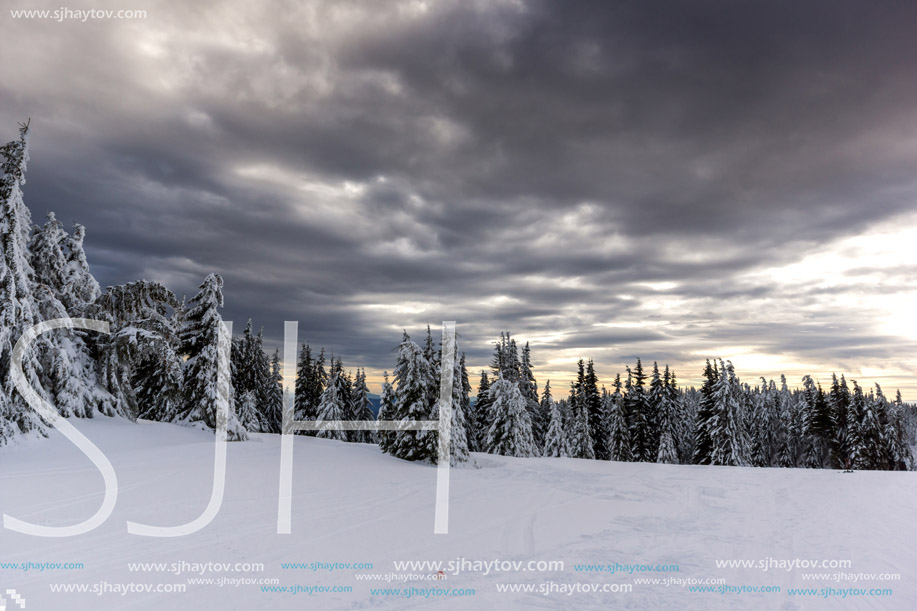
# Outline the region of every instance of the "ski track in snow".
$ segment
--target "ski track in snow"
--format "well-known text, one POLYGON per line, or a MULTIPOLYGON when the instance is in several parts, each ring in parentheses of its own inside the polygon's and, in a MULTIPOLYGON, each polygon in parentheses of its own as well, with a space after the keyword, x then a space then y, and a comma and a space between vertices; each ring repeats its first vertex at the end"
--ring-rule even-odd
MULTIPOLYGON (((94 532, 74 538, 46 539, 0 530, 0 562, 83 562, 84 570, 28 571, 0 570, 0 588, 14 588, 28 600, 28 609, 409 609, 430 607, 452 609, 852 609, 917 609, 917 590, 911 577, 917 561, 909 533, 916 498, 914 474, 628 464, 568 459, 522 459, 473 454, 474 463, 451 472, 450 535, 432 534, 436 469, 383 456, 376 447, 296 436, 294 445, 293 534, 276 535, 280 445, 278 435, 255 435, 253 442, 229 444, 226 492, 221 511, 211 525, 188 537, 159 539, 128 535, 125 521, 171 526, 195 519, 207 504, 213 480, 213 437, 205 432, 166 424, 97 418, 74 423, 107 453, 119 477, 118 503, 110 519, 94 532), (565 571, 449 575, 442 581, 393 582, 356 580, 353 571, 281 570, 281 562, 373 562, 374 568, 356 573, 392 573, 395 560, 456 560, 563 560, 565 571), (276 578, 285 586, 353 586, 350 593, 262 593, 259 585, 189 585, 186 594, 52 594, 49 583, 186 583, 189 577, 276 578), (497 584, 633 583, 634 578, 725 578, 730 586, 780 585, 785 592, 774 594, 690 593, 686 587, 636 584, 631 593, 538 594, 497 592, 497 584), (205 575, 129 572, 127 562, 264 562, 265 573, 211 573, 205 575), (717 569, 715 559, 767 559, 851 559, 851 569, 717 569), (891 587, 892 597, 821 598, 787 596, 787 587, 891 587), (370 596, 370 588, 475 588, 476 596, 455 598, 410 598, 370 596), (678 564, 678 573, 576 573, 574 564, 614 564, 678 564), (901 580, 863 583, 805 581, 802 572, 901 573, 901 580)), ((0 511, 23 520, 57 526, 79 522, 94 513, 102 499, 102 479, 91 463, 56 431, 49 438, 0 449, 0 511)))

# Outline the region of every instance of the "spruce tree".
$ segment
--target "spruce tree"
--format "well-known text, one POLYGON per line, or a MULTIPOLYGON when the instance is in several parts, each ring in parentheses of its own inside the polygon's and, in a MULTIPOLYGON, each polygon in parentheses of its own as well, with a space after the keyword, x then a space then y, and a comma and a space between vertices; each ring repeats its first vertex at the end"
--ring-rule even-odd
MULTIPOLYGON (((41 369, 40 376, 42 385, 49 394, 52 402, 62 416, 91 417, 112 403, 112 399, 99 386, 91 351, 85 340, 86 332, 77 330, 61 330, 39 337, 36 348, 41 369)), ((98 289, 87 267, 81 271, 87 278, 77 278, 68 259, 72 242, 53 212, 49 212, 44 227, 35 227, 28 249, 33 273, 32 297, 40 319, 47 320, 80 316, 89 304, 81 299, 74 286, 79 282, 90 282, 98 289)), ((168 400, 167 387, 163 399, 168 400)))
POLYGON ((884 439, 884 430, 882 404, 871 392, 865 399, 865 411, 861 426, 861 433, 863 441, 863 456, 859 468, 875 470, 885 469, 887 462, 884 439))
MULTIPOLYGON (((316 406, 312 402, 312 390, 314 369, 310 346, 306 343, 301 345, 297 361, 294 404, 294 421, 314 421, 316 417, 316 406)), ((314 435, 313 431, 298 431, 303 434, 308 433, 314 435)))
MULTIPOLYGON (((371 422, 375 420, 372 408, 372 404, 369 398, 369 392, 366 383, 365 369, 357 371, 353 387, 351 400, 354 419, 360 421, 371 422)), ((375 443, 376 439, 375 434, 371 431, 354 431, 352 434, 353 441, 364 443, 375 443)))
MULTIPOLYGON (((469 457, 468 430, 468 421, 467 417, 469 404, 467 373, 464 366, 464 354, 459 359, 458 352, 458 345, 456 341, 453 364, 452 412, 451 417, 450 446, 450 460, 452 466, 466 462, 469 457)), ((438 412, 435 417, 439 417, 438 412)))
POLYGON ((475 404, 469 419, 469 425, 471 432, 469 436, 470 447, 472 451, 486 452, 486 438, 490 425, 491 401, 489 393, 490 385, 490 381, 487 375, 486 371, 482 371, 477 391, 475 404))
POLYGON ((590 435, 593 441, 593 453, 596 459, 603 460, 610 460, 610 455, 607 445, 608 437, 605 425, 607 419, 603 409, 602 398, 598 389, 598 381, 593 360, 589 359, 586 365, 583 389, 585 403, 589 418, 590 435))
MULTIPOLYGON (((332 356, 329 382, 322 395, 318 406, 317 420, 321 422, 326 421, 339 421, 348 419, 347 406, 350 400, 350 396, 345 385, 345 378, 342 364, 339 358, 336 362, 332 356)), ((344 441, 348 440, 348 432, 336 429, 326 429, 320 428, 315 435, 319 437, 344 441)))
POLYGON ((830 452, 835 436, 835 426, 830 405, 821 387, 816 385, 811 376, 806 375, 803 379, 803 392, 801 396, 805 400, 799 405, 803 408, 804 428, 806 439, 806 466, 810 468, 821 468, 828 465, 830 458, 830 452))
POLYGON ((770 418, 773 412, 772 404, 775 399, 770 392, 765 378, 761 377, 761 385, 754 396, 750 429, 751 451, 749 459, 751 466, 760 467, 770 466, 771 461, 772 447, 771 436, 772 426, 770 418))
POLYGON ((678 390, 674 369, 672 375, 672 385, 677 396, 676 406, 678 415, 678 429, 679 433, 678 448, 679 455, 684 463, 693 463, 694 445, 696 438, 697 415, 700 398, 700 392, 693 387, 682 390, 678 390))
POLYGON ((852 467, 852 454, 848 434, 849 430, 848 419, 851 398, 846 380, 842 374, 839 380, 832 372, 832 384, 829 396, 829 403, 835 425, 835 432, 832 442, 832 462, 834 467, 848 469, 852 467))
POLYGON ((520 361, 520 375, 519 379, 520 389, 525 399, 532 425, 533 436, 536 448, 539 452, 543 448, 545 435, 548 423, 544 418, 539 401, 538 392, 538 385, 533 373, 533 366, 531 362, 531 353, 529 344, 527 341, 523 348, 520 361))
MULTIPOLYGON (((391 421, 396 419, 396 396, 393 388, 389 381, 388 372, 385 372, 380 397, 380 405, 378 415, 378 421, 391 421)), ((378 434, 378 440, 380 448, 385 453, 392 454, 394 447, 396 436, 396 432, 392 431, 380 431, 378 434)))
POLYGON ((892 470, 910 470, 913 465, 913 457, 906 429, 904 414, 904 407, 899 390, 896 394, 896 400, 888 405, 888 411, 885 432, 885 436, 889 462, 888 468, 892 470))
POLYGON ((632 441, 624 407, 624 398, 622 392, 622 385, 620 374, 617 374, 613 385, 614 391, 606 396, 606 402, 605 411, 607 415, 608 447, 610 460, 622 462, 633 462, 632 441))
POLYGON ((667 389, 668 399, 672 406, 675 422, 674 426, 676 445, 676 454, 679 458, 679 462, 690 462, 693 451, 693 440, 694 432, 692 423, 694 418, 693 408, 688 405, 687 393, 679 389, 675 369, 670 369, 669 382, 667 389))
POLYGON ((846 436, 850 455, 851 469, 874 469, 871 459, 871 454, 867 445, 867 437, 872 436, 875 431, 871 430, 867 431, 867 400, 856 380, 852 380, 853 390, 848 411, 846 436))
POLYGON ((270 382, 265 405, 265 420, 268 425, 266 432, 273 433, 281 433, 284 404, 283 381, 281 361, 279 348, 276 348, 271 363, 271 373, 270 382))
POLYGON ((241 424, 250 432, 262 432, 264 425, 261 415, 262 407, 261 401, 263 392, 261 387, 263 374, 260 370, 261 366, 261 352, 259 338, 254 335, 252 320, 248 319, 242 338, 232 338, 232 380, 234 391, 234 404, 237 417, 241 424))
POLYGON ((459 363, 461 374, 461 382, 463 399, 462 402, 462 408, 465 415, 466 425, 466 435, 469 451, 472 451, 472 439, 474 435, 473 424, 472 420, 473 416, 471 405, 471 394, 473 389, 470 382, 470 378, 466 363, 466 356, 463 351, 459 363))
POLYGON ((701 396, 696 416, 695 438, 693 460, 694 464, 711 465, 714 441, 712 432, 715 426, 715 418, 713 389, 718 379, 718 371, 708 358, 704 371, 705 380, 700 392, 701 396))
POLYGON ((666 389, 664 383, 663 377, 660 373, 658 363, 654 360, 653 367, 653 371, 650 380, 649 391, 646 396, 647 412, 647 417, 649 429, 649 446, 646 451, 652 457, 654 461, 658 461, 658 445, 661 439, 661 432, 659 429, 660 412, 666 399, 666 389))
POLYGON ((75 223, 70 236, 65 236, 63 250, 67 258, 66 278, 61 298, 62 303, 69 311, 80 312, 85 305, 94 302, 101 294, 99 284, 91 273, 89 267, 84 250, 83 244, 85 237, 85 227, 75 223))
POLYGON ((781 386, 778 396, 779 423, 778 463, 779 467, 793 467, 797 466, 797 460, 800 432, 796 415, 795 402, 788 387, 785 375, 781 375, 781 386))
POLYGON ((713 409, 714 416, 712 420, 711 436, 713 443, 711 455, 711 464, 720 465, 742 466, 747 464, 747 441, 742 423, 740 385, 731 362, 724 363, 720 361, 720 374, 712 389, 713 409))
POLYGON ((62 225, 53 212, 49 212, 44 226, 40 228, 36 226, 29 245, 29 253, 35 281, 46 286, 56 296, 63 296, 68 278, 67 262, 63 249, 63 245, 66 234, 62 225))
MULTIPOLYGON (((658 426, 659 436, 656 463, 678 464, 676 410, 676 399, 677 395, 669 385, 673 384, 668 366, 667 365, 660 386, 651 395, 651 403, 655 402, 655 411, 658 416, 658 426)), ((654 382, 658 375, 658 368, 654 363, 654 382)))
POLYGON ((263 326, 255 338, 254 356, 253 358, 255 378, 255 385, 254 390, 257 396, 259 415, 261 426, 260 432, 269 433, 274 431, 279 425, 275 420, 276 414, 271 413, 271 403, 274 385, 270 358, 264 348, 263 326))
POLYGON ((422 350, 429 367, 429 384, 426 390, 426 402, 435 409, 435 405, 439 396, 439 384, 441 373, 441 366, 439 353, 436 349, 430 326, 428 323, 426 330, 426 334, 422 350))
MULTIPOLYGON (((429 420, 433 407, 430 396, 430 389, 433 383, 430 363, 423 351, 405 332, 398 350, 398 356, 394 373, 396 388, 395 412, 393 420, 406 423, 429 420)), ((388 450, 392 455, 406 460, 435 462, 437 454, 435 431, 397 431, 394 442, 388 450)))
POLYGON ((485 443, 486 451, 490 453, 508 456, 529 457, 537 455, 532 433, 530 416, 527 407, 527 403, 520 390, 518 382, 504 379, 501 374, 490 387, 489 394, 492 402, 491 406, 492 418, 485 443))
POLYGON ((312 370, 308 392, 310 404, 313 406, 316 416, 321 397, 329 380, 328 374, 325 368, 326 359, 324 347, 321 347, 318 358, 314 360, 312 370))
POLYGON ((216 430, 218 416, 223 409, 229 414, 226 422, 227 440, 247 440, 247 432, 237 418, 232 408, 233 392, 229 359, 223 357, 224 351, 228 352, 230 340, 218 309, 223 306, 223 280, 218 274, 210 274, 204 280, 197 295, 190 302, 183 318, 183 327, 180 334, 183 352, 187 357, 184 368, 183 399, 182 408, 175 421, 186 426, 195 426, 216 430))
POLYGON ((155 342, 140 360, 134 372, 134 390, 139 409, 139 418, 163 422, 171 422, 177 417, 182 405, 182 392, 183 376, 181 359, 178 354, 179 348, 176 335, 173 340, 155 342))
POLYGON ((651 414, 651 409, 645 388, 646 375, 643 370, 641 361, 638 357, 636 367, 632 372, 628 367, 630 383, 625 399, 626 409, 632 419, 631 424, 634 460, 646 462, 656 462, 654 432, 654 425, 651 414))
POLYGON ((261 432, 263 428, 257 394, 252 390, 245 390, 240 392, 236 391, 234 395, 235 402, 234 403, 235 414, 240 424, 244 427, 247 432, 261 432))
POLYGON ((564 429, 562 414, 558 406, 554 401, 551 393, 550 380, 548 380, 545 385, 540 406, 543 413, 549 414, 549 422, 545 437, 543 452, 543 456, 548 457, 565 457, 569 456, 569 452, 567 444, 566 433, 564 429))
MULTIPOLYGON (((22 187, 25 183, 25 173, 29 157, 29 125, 21 125, 19 140, 11 142, 0 148, 0 244, 0 326, 0 420, 0 446, 21 434, 33 434, 46 435, 45 428, 37 414, 27 406, 21 396, 15 391, 10 369, 10 362, 13 346, 26 330, 40 320, 32 296, 32 271, 28 250, 31 227, 31 215, 23 200, 22 187)), ((39 380, 40 371, 39 354, 46 345, 45 338, 38 338, 23 358, 23 369, 27 382, 47 399, 39 380)))
POLYGON ((587 401, 586 379, 584 363, 581 358, 578 362, 578 371, 576 380, 571 383, 571 390, 568 402, 570 411, 570 420, 567 431, 569 455, 574 458, 595 459, 595 445, 591 433, 590 416, 587 401))
MULTIPOLYGON (((133 419, 146 412, 152 419, 161 420, 163 416, 154 414, 158 409, 155 403, 139 404, 136 387, 143 382, 138 377, 138 369, 143 361, 152 358, 159 358, 160 379, 181 362, 182 340, 178 330, 180 306, 174 294, 160 283, 145 281, 138 281, 108 288, 96 301, 85 309, 86 317, 109 322, 110 333, 87 336, 97 363, 100 383, 108 394, 108 398, 98 408, 104 415, 119 415, 133 419)), ((143 395, 155 401, 155 388, 147 388, 143 395)), ((142 376, 153 384, 148 371, 142 376)))
MULTIPOLYGON (((82 331, 62 329, 53 333, 40 335, 33 346, 38 359, 41 384, 57 411, 65 417, 91 417, 110 399, 98 385, 94 364, 82 331)), ((53 213, 49 213, 47 221, 43 227, 35 227, 28 248, 33 272, 31 296, 39 320, 63 319, 81 313, 86 304, 79 303, 70 308, 64 307, 69 279, 67 272, 68 264, 63 248, 66 235, 53 213)))

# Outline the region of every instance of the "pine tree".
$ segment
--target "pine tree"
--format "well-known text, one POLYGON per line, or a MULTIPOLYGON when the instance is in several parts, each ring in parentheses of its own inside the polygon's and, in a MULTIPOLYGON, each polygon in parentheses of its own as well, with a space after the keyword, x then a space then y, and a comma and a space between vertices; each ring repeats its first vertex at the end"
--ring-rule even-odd
POLYGON ((85 235, 85 228, 79 224, 74 224, 72 232, 69 236, 65 236, 63 250, 67 258, 66 276, 61 299, 68 311, 80 312, 85 305, 92 303, 101 295, 100 286, 90 271, 83 246, 85 235))
POLYGON ((259 402, 255 391, 251 390, 245 390, 240 392, 236 391, 234 395, 235 401, 234 405, 235 413, 237 419, 247 432, 261 432, 263 427, 260 416, 259 402))
MULTIPOLYGON (((164 375, 182 359, 177 353, 183 350, 177 327, 180 306, 174 294, 161 284, 147 281, 139 281, 111 287, 92 304, 86 307, 86 315, 90 318, 107 321, 110 327, 110 334, 95 334, 87 338, 97 361, 100 383, 110 397, 99 409, 104 415, 119 415, 133 419, 144 413, 158 409, 153 405, 139 405, 135 390, 137 369, 143 360, 157 356, 171 359, 158 364, 165 371, 160 374, 164 375), (169 345, 157 347, 161 342, 169 345)), ((151 390, 147 395, 153 398, 155 390, 151 390)))
POLYGON ((656 461, 654 434, 654 424, 652 420, 651 409, 645 388, 646 376, 643 371, 641 360, 638 357, 636 367, 632 372, 628 367, 629 381, 632 377, 625 399, 626 410, 631 418, 631 424, 634 461, 652 462, 656 461))
POLYGON ((233 341, 233 383, 236 393, 236 409, 240 419, 250 432, 279 432, 281 413, 272 412, 275 386, 271 369, 271 363, 263 348, 263 328, 255 335, 251 319, 249 319, 242 337, 233 341), (243 415, 243 409, 255 411, 243 415), (247 405, 243 407, 241 401, 247 401, 247 405))
POLYGON ((139 407, 139 418, 163 422, 171 422, 177 417, 182 405, 182 386, 183 382, 182 363, 178 353, 177 335, 166 341, 159 341, 154 343, 139 362, 135 370, 133 379, 135 396, 139 407))
POLYGON ((869 469, 874 468, 867 443, 867 435, 871 435, 874 431, 867 432, 867 400, 856 380, 852 380, 853 392, 848 410, 847 423, 848 427, 846 432, 851 468, 860 469, 869 469))
POLYGON ((276 433, 281 433, 284 405, 283 381, 281 361, 279 348, 276 348, 271 362, 271 373, 270 384, 265 405, 265 419, 269 426, 265 432, 276 433))
POLYGON ((472 439, 474 435, 472 419, 473 415, 471 405, 471 398, 472 386, 470 382, 470 378, 466 363, 466 356, 463 351, 459 363, 461 374, 461 382, 463 399, 462 402, 462 408, 465 415, 466 427, 466 435, 469 451, 472 451, 472 439))
POLYGON ((435 349, 435 344, 429 323, 426 329, 426 334, 423 347, 423 355, 429 366, 430 377, 429 378, 429 384, 426 390, 426 401, 435 411, 435 406, 439 396, 439 383, 441 375, 439 352, 435 349))
POLYGON ((469 439, 471 451, 486 452, 486 438, 490 425, 491 420, 490 415, 492 402, 489 395, 490 382, 486 372, 482 371, 478 387, 475 404, 470 416, 469 421, 470 432, 469 439))
POLYGON ((831 442, 833 467, 838 468, 850 469, 852 465, 851 450, 847 436, 849 431, 848 418, 850 402, 850 392, 843 374, 840 379, 832 373, 832 384, 829 396, 829 404, 835 426, 835 433, 831 442))
POLYGON ((46 286, 56 297, 64 294, 67 278, 67 261, 62 248, 66 234, 63 229, 63 225, 56 218, 54 212, 49 212, 44 226, 40 228, 35 226, 29 246, 30 259, 35 281, 46 286))
MULTIPOLYGON (((111 399, 99 387, 92 358, 80 332, 75 330, 64 329, 39 336, 33 345, 33 353, 37 356, 39 377, 43 389, 58 412, 65 417, 93 417, 100 405, 111 399)), ((61 247, 66 235, 53 213, 49 213, 47 223, 41 228, 34 228, 32 239, 28 247, 33 271, 30 297, 39 320, 65 319, 71 317, 61 300, 65 290, 67 261, 61 247)))
POLYGON ((700 397, 700 393, 693 387, 683 390, 678 390, 674 369, 672 375, 672 385, 677 396, 676 406, 679 437, 678 442, 678 452, 683 464, 692 462, 694 454, 694 445, 696 437, 696 421, 700 397))
POLYGON ((233 392, 229 359, 223 357, 224 350, 228 351, 230 341, 218 309, 223 305, 222 288, 224 283, 218 274, 210 274, 204 280, 197 295, 190 302, 184 315, 181 333, 182 348, 187 358, 184 369, 183 405, 175 421, 188 426, 200 426, 207 429, 216 430, 217 418, 223 409, 229 413, 226 424, 227 440, 244 440, 248 438, 246 431, 232 410, 233 392))
POLYGON ((314 371, 310 345, 302 343, 297 362, 294 404, 294 421, 314 421, 316 417, 316 406, 312 402, 312 388, 313 382, 312 377, 314 371))
MULTIPOLYGON (((433 407, 430 401, 430 389, 432 385, 432 374, 429 360, 419 346, 405 332, 399 349, 394 376, 396 387, 396 396, 394 420, 407 423, 418 421, 429 420, 433 407)), ((393 455, 406 460, 435 462, 437 454, 436 433, 431 431, 397 431, 394 442, 388 451, 393 455)))
POLYGON ((98 386, 93 363, 87 354, 85 346, 80 337, 73 332, 59 331, 59 336, 53 338, 51 351, 43 357, 43 372, 47 380, 45 386, 52 399, 51 403, 63 417, 92 418, 96 413, 96 407, 105 399, 104 392, 98 386))
POLYGON ((527 403, 520 390, 518 382, 504 379, 501 374, 493 383, 489 390, 491 401, 492 418, 485 443, 487 452, 507 456, 528 457, 535 456, 536 449, 534 443, 527 403))
POLYGON ((515 341, 508 332, 502 332, 499 340, 495 345, 495 349, 491 367, 495 379, 502 375, 504 379, 513 382, 518 382, 521 376, 521 364, 519 360, 517 346, 515 341))
POLYGON ((318 358, 313 363, 312 372, 310 376, 310 382, 308 391, 309 401, 315 411, 316 416, 321 397, 329 381, 329 377, 325 368, 326 358, 324 348, 321 348, 318 358))
MULTIPOLYGON (((452 466, 465 462, 469 459, 468 426, 467 416, 469 404, 467 372, 464 365, 464 355, 458 358, 458 346, 456 342, 455 347, 453 378, 451 426, 450 439, 450 461, 452 466)), ((439 417, 438 412, 435 417, 439 417)))
POLYGON ((816 385, 810 376, 806 375, 803 379, 804 386, 802 395, 803 401, 800 405, 803 411, 804 425, 806 440, 806 466, 810 468, 822 468, 829 463, 830 450, 835 436, 835 426, 830 407, 824 392, 821 387, 816 385))
MULTIPOLYGON (((344 409, 344 414, 343 419, 350 421, 356 420, 356 411, 357 407, 354 401, 354 380, 351 372, 343 373, 344 409)), ((360 438, 360 431, 345 431, 345 439, 348 441, 354 441, 360 438)))
POLYGON ((598 381, 593 360, 589 359, 586 365, 583 389, 584 393, 584 400, 589 418, 590 437, 593 441, 593 453, 596 459, 603 460, 610 460, 610 455, 607 445, 607 429, 605 428, 606 416, 603 409, 602 399, 598 389, 598 381))
MULTIPOLYGON (((354 420, 370 422, 375 420, 369 395, 368 386, 367 388, 365 369, 357 372, 353 387, 351 403, 354 420)), ((376 443, 375 434, 371 431, 353 431, 352 436, 354 441, 362 443, 376 443)))
MULTIPOLYGON (((860 428, 862 439, 862 445, 859 463, 855 466, 860 469, 869 469, 873 470, 884 469, 887 462, 884 444, 884 427, 882 423, 881 404, 871 393, 870 396, 862 397, 864 413, 860 428)), ((854 400, 858 399, 855 388, 854 400)))
POLYGON ((549 422, 545 437, 543 456, 548 457, 565 457, 569 456, 566 435, 563 424, 563 418, 560 410, 558 406, 553 400, 550 385, 550 381, 547 381, 542 395, 541 405, 542 413, 549 413, 549 422))
POLYGON ((789 390, 785 375, 781 375, 781 388, 778 395, 779 425, 778 465, 782 467, 793 467, 797 466, 797 461, 800 432, 799 420, 796 414, 795 403, 789 390))
MULTIPOLYGON (((29 157, 29 125, 21 125, 19 140, 10 142, 0 149, 0 250, 0 338, 0 432, 0 446, 21 434, 35 434, 46 435, 45 428, 36 413, 30 409, 15 390, 10 370, 10 361, 13 345, 25 331, 40 320, 32 296, 32 283, 30 279, 33 273, 28 253, 29 233, 31 229, 31 215, 23 200, 22 187, 25 183, 25 173, 29 157)), ((23 358, 23 370, 27 381, 36 391, 48 398, 39 383, 40 365, 38 356, 46 344, 44 338, 38 338, 23 358)))
MULTIPOLYGON (((342 364, 339 358, 336 362, 332 356, 329 382, 322 395, 318 407, 317 421, 321 422, 328 421, 339 421, 348 419, 347 406, 350 400, 350 396, 345 385, 345 378, 342 364)), ((348 432, 336 429, 326 429, 320 428, 315 435, 319 437, 344 441, 348 440, 348 432)))
MULTIPOLYGON (((659 437, 656 463, 678 464, 677 444, 676 405, 677 394, 672 387, 673 383, 668 366, 666 366, 662 382, 656 390, 655 396, 651 398, 651 402, 655 399, 656 407, 655 411, 658 415, 658 425, 659 437)), ((658 368, 654 363, 654 382, 658 375, 658 368)))
POLYGON ((908 440, 902 413, 903 409, 899 391, 895 402, 888 405, 887 419, 885 429, 885 437, 888 460, 888 470, 910 470, 913 462, 912 454, 908 440))
POLYGON ((704 371, 705 381, 700 391, 701 397, 696 416, 695 438, 693 462, 697 464, 707 465, 712 464, 712 457, 714 441, 712 433, 715 425, 715 417, 713 391, 714 386, 718 380, 719 374, 715 365, 712 366, 708 358, 704 371))
MULTIPOLYGON (((389 381, 388 372, 385 372, 380 397, 380 405, 378 415, 378 421, 390 421, 395 420, 396 412, 396 396, 393 388, 389 381)), ((378 436, 380 449, 385 453, 392 454, 396 437, 395 431, 379 431, 378 436)))
POLYGON ((866 403, 867 407, 864 421, 863 434, 872 469, 883 470, 887 469, 889 464, 889 455, 886 434, 886 429, 888 417, 887 411, 888 405, 880 386, 875 384, 875 394, 870 393, 866 403))
POLYGON ((263 326, 255 338, 253 357, 255 380, 255 386, 254 390, 257 397, 259 416, 261 427, 260 432, 269 433, 275 431, 275 425, 279 427, 279 424, 275 422, 274 415, 270 413, 272 396, 274 384, 271 369, 271 361, 264 347, 263 326))
POLYGON ((758 467, 765 467, 770 465, 773 448, 770 435, 772 430, 771 417, 773 411, 772 404, 775 397, 770 393, 766 379, 761 377, 761 386, 754 398, 750 432, 751 444, 750 465, 758 467))
POLYGON ((610 460, 625 462, 633 461, 632 442, 625 411, 620 374, 617 373, 613 387, 614 392, 606 396, 606 402, 605 411, 607 415, 608 447, 610 460))
POLYGON ((252 319, 248 319, 242 338, 233 338, 231 355, 232 381, 234 392, 234 408, 238 419, 248 432, 261 432, 262 426, 260 411, 259 373, 257 370, 260 364, 256 353, 258 349, 253 331, 252 319))
POLYGON ((567 431, 569 455, 574 458, 595 459, 595 445, 591 433, 590 416, 587 401, 586 378, 584 363, 582 359, 578 361, 578 371, 576 380, 571 385, 571 391, 568 403, 570 411, 569 431, 567 431))
MULTIPOLYGON (((659 452, 658 447, 662 434, 659 426, 659 422, 661 415, 659 411, 663 409, 667 394, 663 378, 660 373, 658 363, 654 361, 649 390, 646 397, 647 408, 647 416, 649 431, 649 443, 647 451, 654 461, 658 461, 659 452)), ((672 441, 674 445, 674 437, 672 441)))
POLYGON ((731 362, 720 362, 720 376, 712 388, 713 412, 711 435, 713 443, 711 455, 711 464, 740 466, 747 465, 747 442, 742 425, 740 387, 731 362))
POLYGON ((533 366, 531 362, 531 353, 529 344, 527 341, 523 348, 519 368, 519 377, 520 391, 525 399, 531 422, 536 449, 539 454, 544 445, 545 436, 548 423, 544 418, 542 413, 538 395, 538 385, 533 373, 533 366))
MULTIPOLYGON (((41 385, 50 393, 51 402, 62 416, 91 417, 112 403, 112 399, 99 386, 90 349, 84 340, 85 332, 76 330, 61 330, 54 333, 40 336, 36 347, 40 368, 41 385)), ((68 258, 71 241, 52 211, 43 227, 34 227, 28 249, 33 275, 32 297, 40 320, 60 319, 80 315, 88 305, 74 293, 74 284, 81 279, 75 277, 68 258)), ((87 267, 82 271, 86 276, 83 281, 91 283, 98 288, 87 267)))

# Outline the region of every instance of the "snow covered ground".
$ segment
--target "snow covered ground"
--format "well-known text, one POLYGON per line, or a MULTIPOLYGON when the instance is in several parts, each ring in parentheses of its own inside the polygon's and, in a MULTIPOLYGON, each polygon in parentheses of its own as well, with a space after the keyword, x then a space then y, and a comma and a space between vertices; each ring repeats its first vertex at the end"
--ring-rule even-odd
MULTIPOLYGON (((74 422, 107 454, 119 476, 119 497, 113 516, 97 530, 78 537, 49 540, 0 529, 0 595, 12 588, 27 602, 27 611, 78 609, 407 609, 427 607, 469 609, 917 609, 915 518, 917 479, 914 473, 817 471, 627 464, 565 459, 517 459, 474 454, 475 466, 451 470, 450 534, 433 535, 435 469, 383 456, 376 447, 296 436, 294 455, 293 534, 276 535, 280 439, 274 435, 254 435, 251 442, 229 444, 226 496, 216 520, 195 535, 165 540, 128 535, 125 521, 167 526, 188 522, 201 514, 211 494, 213 435, 168 424, 99 418, 74 422), (486 570, 482 563, 502 562, 563 561, 563 570, 486 570), (396 569, 394 561, 456 561, 465 568, 457 574, 446 563, 440 580, 431 566, 396 569), (717 568, 716 560, 762 560, 770 568, 717 568), (697 584, 719 591, 695 592, 673 580, 719 580, 726 584, 697 584), (851 589, 891 588, 891 595, 857 595, 851 589), (862 580, 862 574, 896 574, 897 580, 862 580), (836 565, 808 570, 797 565, 812 560, 836 565), (159 590, 184 586, 185 592, 143 592, 142 584, 159 590), (779 592, 735 592, 765 586, 781 588, 779 592), (455 589, 475 591, 463 596, 436 593, 455 589), (791 588, 813 588, 815 595, 793 594, 791 588), (83 568, 67 569, 47 565, 81 563, 83 568), (415 574, 423 580, 385 582, 415 574), (584 592, 593 587, 632 591, 584 592), (279 580, 267 585, 238 580, 279 580), (611 572, 598 567, 628 565, 611 572), (827 577, 805 579, 815 572, 827 577)), ((80 522, 96 512, 102 497, 102 477, 89 461, 56 431, 51 438, 0 449, 0 511, 25 521, 59 526, 80 522)), ((6 593, 8 611, 21 607, 6 593)))

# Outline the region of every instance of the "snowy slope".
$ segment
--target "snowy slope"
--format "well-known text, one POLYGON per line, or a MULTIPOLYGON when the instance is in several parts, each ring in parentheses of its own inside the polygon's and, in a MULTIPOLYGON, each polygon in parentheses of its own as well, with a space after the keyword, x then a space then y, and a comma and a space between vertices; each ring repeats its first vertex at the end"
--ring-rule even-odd
MULTIPOLYGON (((101 528, 80 537, 47 540, 0 529, 0 562, 21 567, 0 569, 0 593, 13 588, 28 601, 28 611, 75 609, 405 609, 425 607, 471 609, 916 609, 914 513, 917 480, 913 473, 865 473, 608 463, 570 459, 517 459, 474 454, 477 467, 452 470, 450 535, 432 534, 435 468, 391 459, 372 447, 296 436, 294 456, 293 534, 276 535, 277 496, 280 453, 278 435, 254 435, 251 442, 230 444, 225 502, 215 521, 201 532, 183 538, 153 539, 127 534, 125 521, 171 526, 192 520, 202 512, 210 495, 213 454, 212 435, 173 425, 100 418, 75 422, 106 453, 119 475, 119 499, 113 515, 101 528), (436 573, 430 569, 396 571, 392 561, 455 560, 564 561, 563 571, 468 571, 439 580, 391 582, 357 580, 356 574, 436 573), (901 580, 863 583, 802 580, 806 570, 716 568, 716 559, 840 559, 853 561, 844 573, 900 573, 901 580), (634 584, 634 578, 724 579, 732 587, 781 586, 780 593, 692 593, 686 586, 634 584), (103 584, 185 584, 185 593, 52 593, 52 584, 103 584), (352 592, 263 592, 261 585, 188 584, 188 578, 279 579, 279 587, 352 587, 352 592), (632 584, 632 593, 498 592, 503 584, 528 584, 544 588, 580 584, 632 584), (186 567, 183 572, 130 570, 128 563, 264 563, 263 573, 186 567), (890 588, 891 596, 790 596, 789 587, 890 588), (474 588, 473 597, 371 595, 370 588, 474 588), (574 565, 615 564, 678 565, 678 572, 577 572, 574 565), (372 563, 371 570, 286 569, 280 563, 336 563, 372 563), (20 568, 26 563, 83 563, 83 569, 20 568)), ((102 493, 102 478, 89 461, 56 431, 50 439, 0 449, 0 512, 47 526, 79 522, 97 511, 102 493)))

